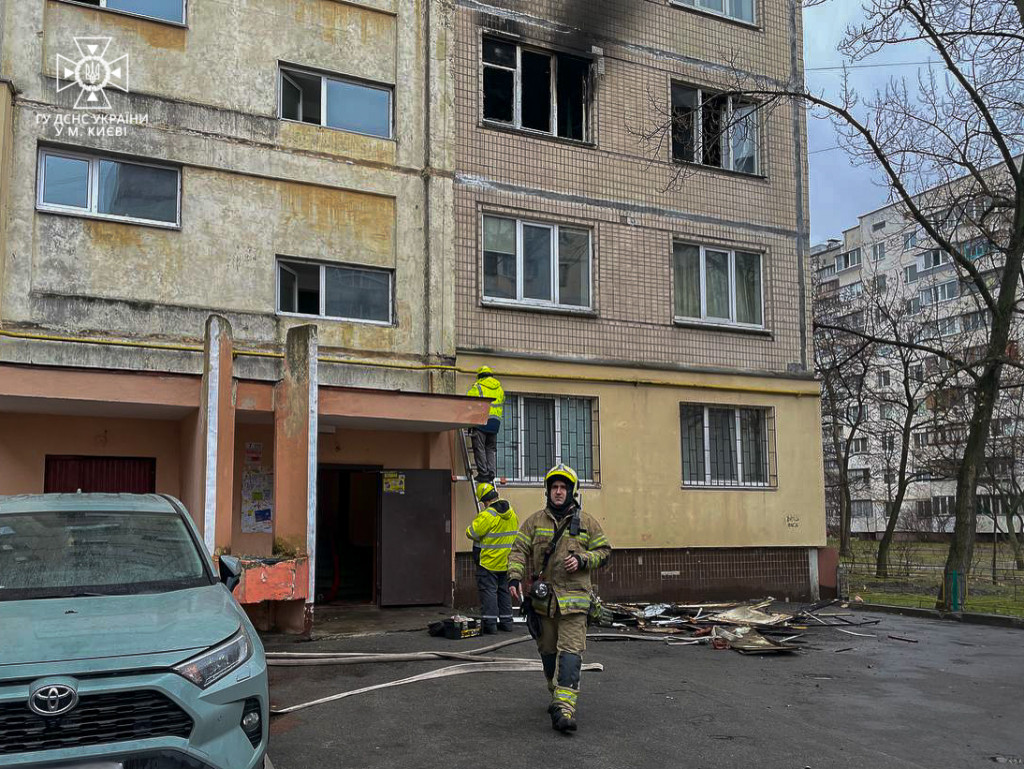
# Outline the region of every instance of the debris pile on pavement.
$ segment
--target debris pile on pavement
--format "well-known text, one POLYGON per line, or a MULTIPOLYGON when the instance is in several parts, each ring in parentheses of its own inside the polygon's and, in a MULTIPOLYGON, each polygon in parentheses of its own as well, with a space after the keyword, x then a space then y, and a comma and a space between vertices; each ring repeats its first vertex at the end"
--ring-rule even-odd
POLYGON ((690 645, 707 644, 716 649, 732 649, 743 654, 761 654, 799 651, 804 645, 803 636, 820 628, 831 628, 845 634, 866 637, 876 637, 871 634, 854 632, 847 628, 880 623, 877 619, 853 620, 850 613, 821 613, 824 609, 839 603, 838 599, 826 600, 791 613, 770 610, 775 599, 769 598, 753 603, 657 604, 625 604, 603 603, 597 626, 620 631, 608 633, 592 632, 587 636, 596 640, 662 640, 669 645, 690 645), (633 629, 640 634, 622 633, 633 629), (785 636, 778 640, 771 636, 785 636))

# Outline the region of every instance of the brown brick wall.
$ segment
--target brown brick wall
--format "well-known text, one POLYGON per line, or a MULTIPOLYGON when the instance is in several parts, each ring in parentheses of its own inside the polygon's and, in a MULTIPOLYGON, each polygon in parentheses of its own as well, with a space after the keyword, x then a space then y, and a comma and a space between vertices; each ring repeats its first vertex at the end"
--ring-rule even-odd
POLYGON ((456 20, 455 80, 456 84, 456 336, 459 349, 522 353, 549 349, 553 338, 572 338, 574 353, 587 358, 784 373, 801 360, 802 322, 809 319, 809 302, 802 302, 798 267, 798 204, 806 208, 805 148, 801 140, 799 173, 795 161, 793 112, 788 107, 766 114, 762 122, 761 158, 763 178, 671 163, 669 146, 658 149, 643 144, 638 134, 664 121, 673 79, 707 87, 727 88, 729 64, 782 81, 791 75, 790 0, 759 0, 759 30, 651 0, 597 0, 580 4, 538 0, 523 2, 460 0, 456 20), (483 125, 480 96, 480 37, 484 29, 514 33, 522 43, 589 56, 594 44, 604 49, 605 74, 596 79, 591 146, 483 125), (594 313, 585 316, 482 305, 480 218, 484 211, 591 227, 593 234, 594 313), (672 321, 672 238, 682 238, 763 252, 767 335, 676 327, 672 321))
MULTIPOLYGON (((598 572, 599 595, 606 601, 647 601, 702 602, 723 599, 748 599, 772 596, 777 599, 806 600, 810 598, 808 552, 806 548, 726 548, 720 549, 625 549, 613 551, 609 564, 598 572)), ((472 555, 459 552, 456 561, 456 579, 455 602, 458 607, 478 606, 472 555)))

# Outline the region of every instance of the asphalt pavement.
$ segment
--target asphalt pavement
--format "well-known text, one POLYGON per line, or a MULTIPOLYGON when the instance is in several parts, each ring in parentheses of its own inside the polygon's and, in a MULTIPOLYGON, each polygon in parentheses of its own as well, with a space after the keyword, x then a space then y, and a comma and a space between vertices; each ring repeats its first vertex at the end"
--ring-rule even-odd
MULTIPOLYGON (((272 718, 270 756, 276 769, 415 767, 531 769, 547 766, 602 768, 649 767, 800 769, 981 767, 1024 762, 1024 630, 859 612, 857 618, 881 620, 879 625, 849 628, 873 637, 851 636, 826 627, 806 630, 804 650, 794 655, 744 656, 734 651, 636 641, 590 641, 585 661, 604 663, 605 672, 585 673, 580 696, 579 731, 571 736, 553 732, 546 711, 548 696, 542 674, 517 672, 473 674, 420 682, 364 694, 272 718)), ((438 661, 271 669, 271 698, 274 706, 287 706, 444 667, 454 662, 438 661)), ((287 645, 286 651, 403 652, 439 649, 465 651, 509 636, 453 641, 430 637, 423 631, 287 645)), ((534 657, 536 647, 529 641, 495 652, 506 657, 534 657)))

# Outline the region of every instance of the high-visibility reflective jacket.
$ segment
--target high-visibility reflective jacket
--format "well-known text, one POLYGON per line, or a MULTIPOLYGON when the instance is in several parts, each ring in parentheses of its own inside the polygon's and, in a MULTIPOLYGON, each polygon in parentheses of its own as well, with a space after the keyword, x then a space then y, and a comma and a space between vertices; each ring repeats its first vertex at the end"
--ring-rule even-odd
POLYGON ((466 530, 466 536, 480 547, 480 565, 490 571, 499 572, 507 571, 509 554, 515 540, 518 528, 518 517, 508 501, 500 499, 479 513, 466 530))
MULTIPOLYGON (((581 512, 579 534, 573 537, 568 529, 562 534, 549 559, 544 579, 550 586, 553 600, 542 605, 535 601, 534 608, 540 614, 555 616, 556 604, 559 614, 587 613, 590 607, 592 586, 592 572, 607 562, 611 552, 610 544, 597 520, 585 512, 581 512), (583 566, 574 572, 565 571, 564 560, 571 554, 579 556, 583 566)), ((552 510, 546 508, 535 513, 526 519, 517 535, 509 562, 508 579, 530 580, 542 571, 545 552, 555 533, 566 519, 557 517, 552 510)))
POLYGON ((491 402, 488 422, 486 426, 478 429, 488 433, 497 433, 500 427, 500 422, 503 415, 503 406, 505 399, 504 391, 499 381, 494 376, 487 376, 478 379, 468 390, 467 395, 472 396, 489 398, 491 402))

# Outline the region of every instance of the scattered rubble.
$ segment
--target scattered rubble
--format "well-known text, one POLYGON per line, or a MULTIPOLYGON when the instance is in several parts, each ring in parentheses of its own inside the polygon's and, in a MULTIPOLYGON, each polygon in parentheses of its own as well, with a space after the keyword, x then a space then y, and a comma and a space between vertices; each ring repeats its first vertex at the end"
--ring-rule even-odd
POLYGON ((716 649, 732 649, 743 654, 765 654, 799 652, 806 642, 799 640, 809 631, 827 627, 848 635, 876 638, 874 634, 853 631, 847 628, 879 624, 877 619, 859 620, 851 619, 852 613, 822 613, 824 609, 839 603, 838 599, 823 601, 790 614, 770 609, 775 599, 769 598, 749 603, 659 604, 633 603, 629 604, 603 603, 597 626, 620 631, 616 633, 589 633, 587 637, 597 640, 662 640, 669 645, 691 645, 706 644, 716 649), (786 636, 776 640, 775 635, 786 636), (637 631, 628 634, 621 631, 637 631))

